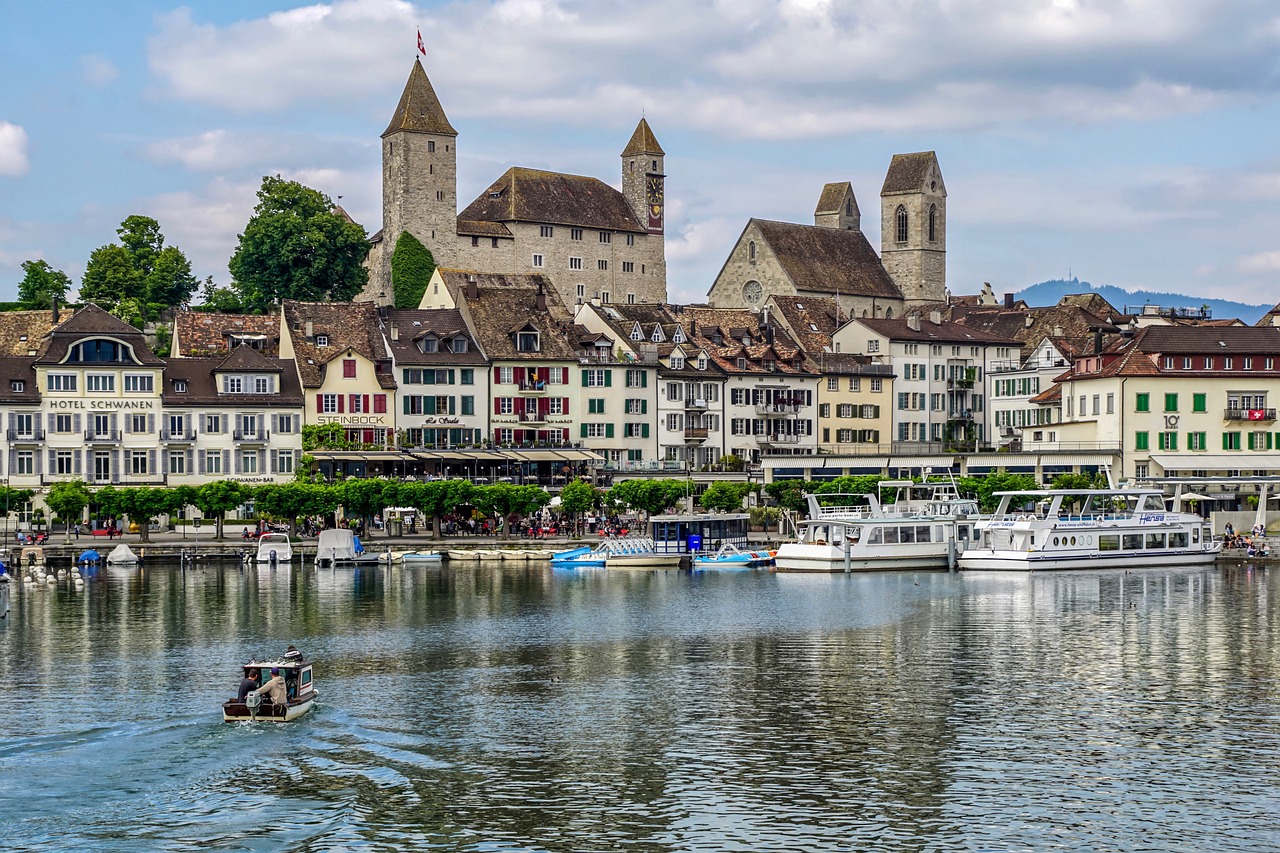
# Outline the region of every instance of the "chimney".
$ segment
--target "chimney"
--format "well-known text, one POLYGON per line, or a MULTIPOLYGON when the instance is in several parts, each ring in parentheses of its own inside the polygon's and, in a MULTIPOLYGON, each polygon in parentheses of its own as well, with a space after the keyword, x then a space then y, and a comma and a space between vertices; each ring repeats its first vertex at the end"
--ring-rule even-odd
POLYGON ((472 300, 478 299, 478 284, 474 275, 469 275, 467 280, 465 292, 467 299, 472 300))
POLYGON ((52 316, 52 324, 57 325, 59 318, 59 301, 57 297, 53 297, 52 300, 51 310, 52 316))
POLYGON ((1024 328, 1028 329, 1031 328, 1034 322, 1033 316, 1030 314, 1024 315, 1024 328))
POLYGON ((1052 330, 1054 338, 1061 338, 1063 335, 1063 328, 1059 325, 1055 325, 1052 330))
POLYGON ((1014 295, 1011 291, 1004 294, 1004 308, 1011 310, 1014 308, 1014 295))
POLYGON ((386 304, 379 304, 377 308, 377 312, 379 319, 385 321, 388 317, 388 308, 386 304))
POLYGON ((921 328, 919 315, 913 314, 907 317, 907 327, 913 331, 919 332, 921 328))
POLYGON ((942 321, 942 316, 940 310, 932 310, 929 315, 930 322, 936 325, 941 325, 942 321))
POLYGON ((314 326, 313 321, 309 320, 305 322, 305 338, 314 338, 314 326))
POLYGON ((535 302, 536 309, 541 312, 547 312, 547 304, 546 295, 541 281, 539 280, 535 302))
POLYGON ((1103 332, 1100 326, 1093 329, 1095 334, 1094 339, 1094 354, 1101 354, 1103 347, 1103 332))
POLYGON ((399 332, 397 324, 396 325, 394 322, 389 325, 389 334, 391 341, 395 342, 399 340, 399 332))
POLYGON ((775 340, 774 330, 770 325, 765 327, 766 340, 770 345, 774 344, 775 340))
POLYGON ((696 319, 691 319, 690 326, 690 338, 696 337, 697 333, 696 319))

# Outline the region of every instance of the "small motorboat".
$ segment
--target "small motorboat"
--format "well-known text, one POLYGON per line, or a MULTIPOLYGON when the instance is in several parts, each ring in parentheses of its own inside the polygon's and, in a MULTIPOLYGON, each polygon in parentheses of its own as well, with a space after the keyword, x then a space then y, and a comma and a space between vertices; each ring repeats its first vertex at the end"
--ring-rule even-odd
POLYGON ((667 552, 647 551, 649 552, 611 553, 606 557, 605 566, 609 569, 629 569, 662 570, 679 569, 684 555, 679 552, 667 552))
POLYGON ((285 681, 287 700, 283 705, 274 704, 256 692, 247 693, 244 703, 231 698, 222 705, 224 722, 260 721, 267 722, 286 722, 295 720, 310 711, 317 695, 312 675, 312 664, 302 661, 300 657, 287 656, 279 659, 259 661, 252 660, 242 666, 243 677, 255 678, 259 685, 270 678, 269 672, 273 668, 278 668, 285 681))
POLYGON ((288 535, 281 533, 264 533, 259 537, 256 562, 260 564, 268 564, 275 563, 279 564, 291 562, 292 558, 292 547, 288 535))
POLYGON ((450 549, 447 552, 448 559, 452 562, 458 561, 469 562, 473 562, 478 560, 479 556, 477 552, 473 550, 450 549))
POLYGON ((377 565, 378 555, 365 551, 359 540, 350 529, 342 528, 321 530, 319 537, 315 562, 316 566, 333 567, 343 565, 348 566, 377 565))
POLYGON ((437 551, 411 551, 398 556, 403 563, 419 565, 428 564, 438 564, 442 562, 444 557, 444 553, 437 551))
POLYGON ((137 565, 140 557, 131 550, 127 544, 121 543, 114 548, 108 555, 106 561, 109 566, 118 566, 137 565))
POLYGON ((20 553, 19 566, 30 569, 35 568, 43 569, 45 565, 45 558, 44 549, 39 546, 25 546, 20 553))
POLYGON ((99 552, 95 549, 88 549, 83 551, 77 556, 76 561, 77 566, 85 567, 86 566, 97 566, 102 562, 102 558, 99 552))
POLYGON ((739 569, 769 566, 773 565, 774 553, 767 550, 753 551, 743 551, 731 543, 724 543, 714 554, 700 554, 694 557, 692 561, 693 569, 739 569))

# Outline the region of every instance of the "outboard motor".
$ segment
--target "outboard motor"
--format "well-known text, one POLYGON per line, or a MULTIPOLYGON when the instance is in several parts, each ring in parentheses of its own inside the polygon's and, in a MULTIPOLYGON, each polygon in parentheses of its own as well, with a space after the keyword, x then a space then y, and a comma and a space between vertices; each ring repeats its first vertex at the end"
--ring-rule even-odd
POLYGON ((277 569, 278 561, 277 551, 273 548, 269 553, 269 560, 271 570, 277 569))
POLYGON ((260 694, 255 691, 251 691, 245 695, 245 704, 250 713, 252 721, 256 722, 256 713, 261 704, 262 698, 260 694))

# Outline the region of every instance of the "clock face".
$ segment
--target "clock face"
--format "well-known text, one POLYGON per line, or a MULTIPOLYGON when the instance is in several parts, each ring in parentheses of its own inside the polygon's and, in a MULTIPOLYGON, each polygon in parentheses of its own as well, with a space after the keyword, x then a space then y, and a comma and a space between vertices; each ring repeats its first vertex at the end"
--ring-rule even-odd
POLYGON ((757 281, 752 280, 743 285, 743 299, 747 304, 752 305, 759 303, 763 295, 762 285, 757 281))
POLYGON ((649 176, 646 181, 646 204, 648 212, 648 225, 650 233, 661 233, 663 220, 663 184, 660 176, 649 176))

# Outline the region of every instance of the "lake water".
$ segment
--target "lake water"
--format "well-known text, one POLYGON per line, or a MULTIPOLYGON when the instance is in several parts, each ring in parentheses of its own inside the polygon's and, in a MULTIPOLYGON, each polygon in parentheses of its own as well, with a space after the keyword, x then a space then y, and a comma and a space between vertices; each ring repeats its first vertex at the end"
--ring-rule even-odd
POLYGON ((874 574, 827 577, 767 573, 569 573, 507 564, 460 569, 180 569, 104 570, 82 587, 14 588, 9 618, 0 623, 0 669, 5 687, 0 745, 0 848, 18 851, 375 851, 414 850, 487 851, 1276 851, 1280 839, 1280 572, 1250 569, 1025 575, 874 574), (240 664, 254 654, 280 653, 291 642, 314 661, 321 701, 294 724, 223 724, 218 705, 236 690, 240 664))

